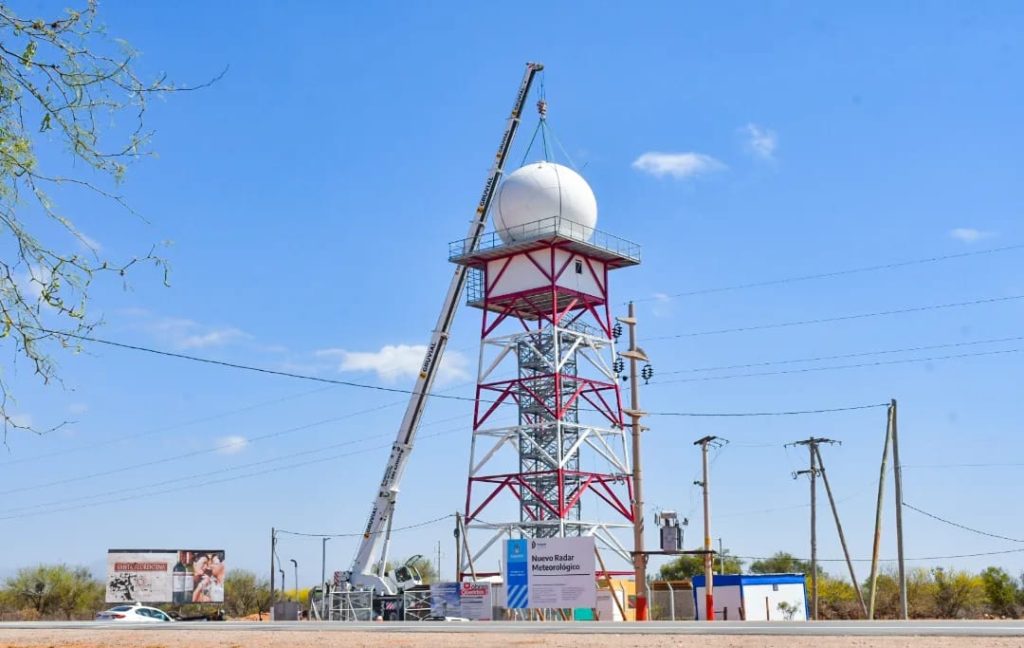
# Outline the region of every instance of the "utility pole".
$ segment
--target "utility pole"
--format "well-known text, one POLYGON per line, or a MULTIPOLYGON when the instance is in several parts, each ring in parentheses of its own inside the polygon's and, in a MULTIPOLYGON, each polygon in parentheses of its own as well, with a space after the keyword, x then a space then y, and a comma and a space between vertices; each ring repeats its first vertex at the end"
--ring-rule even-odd
MULTIPOLYGON (((629 330, 629 349, 619 355, 628 359, 630 364, 630 408, 623 411, 631 418, 632 437, 633 489, 634 560, 636 601, 636 621, 644 621, 648 619, 646 588, 646 569, 647 557, 644 551, 644 532, 640 438, 642 430, 640 419, 646 414, 640 408, 638 395, 639 387, 638 362, 648 362, 648 356, 636 345, 636 320, 634 304, 630 302, 628 306, 628 316, 624 318, 617 318, 617 321, 627 325, 629 330)), ((650 364, 646 364, 643 371, 645 379, 651 376, 650 364)))
POLYGON ((272 527, 271 532, 271 544, 270 567, 270 595, 269 599, 270 611, 269 610, 270 619, 273 620, 273 612, 275 600, 275 582, 276 578, 275 569, 276 539, 276 529, 272 527))
POLYGON ((442 581, 441 574, 441 560, 442 554, 441 547, 441 543, 440 539, 437 543, 436 554, 436 567, 437 581, 440 582, 442 581))
POLYGON ((880 468, 880 473, 876 508, 875 525, 870 576, 869 580, 870 584, 868 610, 868 619, 873 621, 875 609, 878 567, 881 539, 882 513, 884 500, 888 455, 891 442, 892 429, 894 418, 894 410, 891 403, 887 413, 886 432, 880 468))
POLYGON ((330 536, 324 536, 322 539, 322 559, 321 582, 321 618, 323 618, 326 614, 327 591, 328 589, 326 581, 326 543, 330 540, 330 536))
POLYGON ((891 427, 891 437, 893 454, 896 510, 897 551, 900 586, 900 605, 902 619, 906 620, 909 618, 904 551, 903 526, 902 516, 903 506, 903 499, 901 465, 899 454, 897 415, 897 401, 893 398, 890 403, 891 427))
POLYGON ((841 545, 848 568, 852 584, 856 594, 863 613, 867 617, 868 611, 850 556, 837 508, 835 502, 828 480, 822 456, 819 449, 816 444, 814 451, 817 457, 820 468, 820 472, 826 491, 833 514, 841 545))
POLYGON ((825 438, 818 438, 812 437, 808 439, 787 444, 787 446, 802 445, 807 446, 809 451, 810 465, 808 470, 795 472, 793 476, 796 478, 802 475, 809 475, 810 487, 810 504, 811 508, 810 521, 811 565, 812 599, 812 620, 818 620, 818 595, 817 540, 816 533, 816 481, 819 474, 817 446, 822 443, 835 444, 839 442, 825 438))
POLYGON ((461 543, 460 537, 461 521, 461 513, 456 510, 455 517, 455 525, 453 533, 455 541, 455 578, 456 582, 462 582, 462 566, 461 543))
POLYGON ((706 590, 705 599, 707 621, 715 621, 713 590, 713 553, 710 525, 710 496, 708 450, 710 446, 720 447, 726 441, 715 436, 706 436, 694 442, 694 445, 700 445, 702 453, 702 481, 694 483, 702 487, 703 491, 704 535, 704 565, 706 590))

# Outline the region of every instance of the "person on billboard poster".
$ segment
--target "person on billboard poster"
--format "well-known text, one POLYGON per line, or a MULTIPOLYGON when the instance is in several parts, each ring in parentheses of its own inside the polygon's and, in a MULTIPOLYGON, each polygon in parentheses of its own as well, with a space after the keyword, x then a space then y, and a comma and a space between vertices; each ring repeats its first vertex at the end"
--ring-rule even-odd
POLYGON ((193 588, 192 601, 197 603, 212 602, 222 602, 224 598, 224 581, 226 569, 223 552, 193 552, 194 557, 193 570, 193 588))

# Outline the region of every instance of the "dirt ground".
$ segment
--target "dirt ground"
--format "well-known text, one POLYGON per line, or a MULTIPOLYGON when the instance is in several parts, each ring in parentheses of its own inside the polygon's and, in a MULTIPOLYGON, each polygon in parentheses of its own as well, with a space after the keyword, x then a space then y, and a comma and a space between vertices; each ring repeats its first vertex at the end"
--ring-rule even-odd
POLYGON ((119 630, 101 634, 94 631, 72 630, 1 630, 0 645, 6 648, 356 648, 404 648, 409 647, 478 648, 490 646, 560 648, 657 648, 673 646, 692 648, 903 648, 1024 648, 1024 638, 904 637, 831 637, 745 636, 741 637, 684 635, 675 636, 607 635, 395 634, 350 632, 268 631, 186 631, 164 632, 119 630))

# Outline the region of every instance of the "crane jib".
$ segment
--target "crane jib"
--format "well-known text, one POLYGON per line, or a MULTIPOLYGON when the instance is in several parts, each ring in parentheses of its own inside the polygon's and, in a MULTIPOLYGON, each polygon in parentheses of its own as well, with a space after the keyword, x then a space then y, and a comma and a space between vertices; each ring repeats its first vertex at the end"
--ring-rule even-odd
MULTIPOLYGON (((466 268, 457 265, 430 344, 427 348, 420 369, 416 386, 412 394, 395 443, 392 448, 380 487, 371 509, 364 535, 348 576, 350 584, 362 587, 394 589, 395 583, 389 584, 383 573, 375 573, 370 568, 379 547, 383 547, 379 564, 384 565, 390 541, 390 526, 400 481, 413 446, 413 441, 423 413, 425 404, 438 370, 466 280, 466 268)), ((468 250, 475 250, 485 230, 487 213, 494 196, 520 122, 520 118, 534 78, 544 65, 529 62, 487 180, 467 236, 468 250)))

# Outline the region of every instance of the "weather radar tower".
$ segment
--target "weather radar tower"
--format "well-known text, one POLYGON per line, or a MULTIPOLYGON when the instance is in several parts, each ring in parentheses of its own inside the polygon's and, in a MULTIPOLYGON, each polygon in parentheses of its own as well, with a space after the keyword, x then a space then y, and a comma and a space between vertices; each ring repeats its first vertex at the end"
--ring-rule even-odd
POLYGON ((630 550, 616 536, 616 529, 632 527, 632 482, 618 375, 609 288, 609 271, 640 263, 640 246, 597 230, 597 202, 589 185, 578 173, 562 165, 543 161, 526 165, 507 176, 499 188, 490 214, 493 230, 477 241, 469 239, 452 242, 449 253, 451 262, 468 267, 467 302, 482 311, 481 338, 468 479, 463 524, 466 540, 459 562, 459 578, 494 575, 494 569, 482 569, 481 560, 502 538, 594 536, 600 546, 630 562, 630 550))

